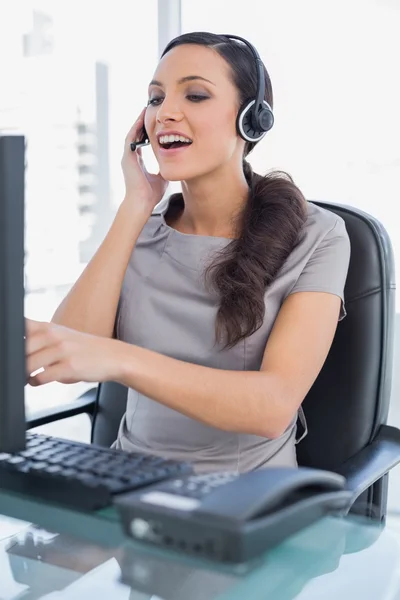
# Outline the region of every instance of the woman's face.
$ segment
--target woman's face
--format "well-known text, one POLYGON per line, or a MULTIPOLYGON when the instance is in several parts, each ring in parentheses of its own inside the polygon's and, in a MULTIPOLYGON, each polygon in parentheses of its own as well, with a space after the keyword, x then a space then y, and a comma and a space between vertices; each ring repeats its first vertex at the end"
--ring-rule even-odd
POLYGON ((161 59, 149 88, 149 103, 145 116, 145 126, 162 175, 168 181, 187 181, 212 172, 231 161, 241 165, 244 143, 236 132, 236 118, 239 106, 238 93, 229 76, 229 64, 211 48, 193 44, 185 44, 174 48, 161 59), (176 132, 192 143, 181 143, 181 147, 165 148, 166 139, 162 135, 171 135, 176 132))

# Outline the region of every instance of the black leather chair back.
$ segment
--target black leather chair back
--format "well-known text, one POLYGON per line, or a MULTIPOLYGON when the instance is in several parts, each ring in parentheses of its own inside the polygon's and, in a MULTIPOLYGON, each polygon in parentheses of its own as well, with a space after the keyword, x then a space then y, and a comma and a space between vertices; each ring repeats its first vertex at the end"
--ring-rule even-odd
MULTIPOLYGON (((344 218, 351 243, 351 259, 345 290, 347 317, 339 323, 333 344, 323 368, 303 404, 308 424, 309 433, 297 447, 298 460, 301 465, 334 470, 365 446, 372 440, 380 425, 386 422, 390 398, 392 367, 395 297, 394 260, 390 241, 387 232, 377 220, 368 214, 355 208, 337 204, 314 202, 320 206, 334 212, 344 218)), ((127 390, 117 383, 103 383, 98 388, 97 412, 93 426, 92 441, 108 447, 116 439, 119 423, 125 411, 127 390)))
POLYGON ((297 447, 298 460, 300 465, 334 470, 371 442, 380 426, 386 422, 390 403, 395 317, 395 274, 393 252, 387 232, 374 217, 358 209, 341 205, 315 202, 316 204, 334 212, 344 219, 351 243, 351 258, 345 289, 346 318, 339 323, 329 355, 318 377, 303 403, 303 407, 308 424, 309 433, 297 447))

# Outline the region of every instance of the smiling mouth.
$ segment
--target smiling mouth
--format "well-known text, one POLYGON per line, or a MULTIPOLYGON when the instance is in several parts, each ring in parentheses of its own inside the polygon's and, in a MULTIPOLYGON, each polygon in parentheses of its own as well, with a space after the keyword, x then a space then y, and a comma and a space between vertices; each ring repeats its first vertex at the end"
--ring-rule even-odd
POLYGON ((169 150, 181 148, 190 146, 192 144, 192 140, 185 136, 177 134, 165 134, 159 136, 158 139, 159 146, 164 150, 169 150))
POLYGON ((188 143, 188 142, 175 141, 170 143, 164 144, 160 144, 160 146, 161 148, 166 150, 184 147, 189 147, 192 143, 193 142, 188 143))

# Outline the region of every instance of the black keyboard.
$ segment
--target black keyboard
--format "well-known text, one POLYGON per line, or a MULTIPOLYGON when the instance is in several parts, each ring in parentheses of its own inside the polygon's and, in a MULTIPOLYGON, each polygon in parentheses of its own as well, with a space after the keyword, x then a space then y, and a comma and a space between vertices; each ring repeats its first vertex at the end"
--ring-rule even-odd
POLYGON ((26 448, 23 452, 9 454, 0 453, 0 488, 5 489, 46 500, 67 507, 88 511, 98 510, 112 504, 114 496, 161 481, 193 472, 192 467, 187 463, 139 453, 132 453, 26 432, 26 448))

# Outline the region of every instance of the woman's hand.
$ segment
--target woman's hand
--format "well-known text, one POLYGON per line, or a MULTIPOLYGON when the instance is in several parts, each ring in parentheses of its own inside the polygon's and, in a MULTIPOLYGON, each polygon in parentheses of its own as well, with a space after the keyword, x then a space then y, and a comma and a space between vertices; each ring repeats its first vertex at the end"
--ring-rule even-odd
POLYGON ((168 186, 168 182, 164 180, 160 173, 156 174, 148 173, 144 164, 141 153, 142 149, 138 148, 133 152, 130 147, 131 142, 139 140, 144 126, 144 117, 146 108, 144 108, 139 117, 126 136, 125 141, 124 152, 121 163, 125 181, 126 191, 126 200, 132 203, 139 208, 143 209, 149 216, 154 208, 161 200, 168 186))
POLYGON ((123 363, 122 358, 124 344, 117 340, 87 334, 52 323, 40 322, 25 318, 26 330, 26 361, 27 381, 32 387, 55 381, 68 384, 82 381, 97 382, 111 380, 118 380, 120 369, 123 363), (31 374, 41 368, 45 369, 31 378, 31 374))

